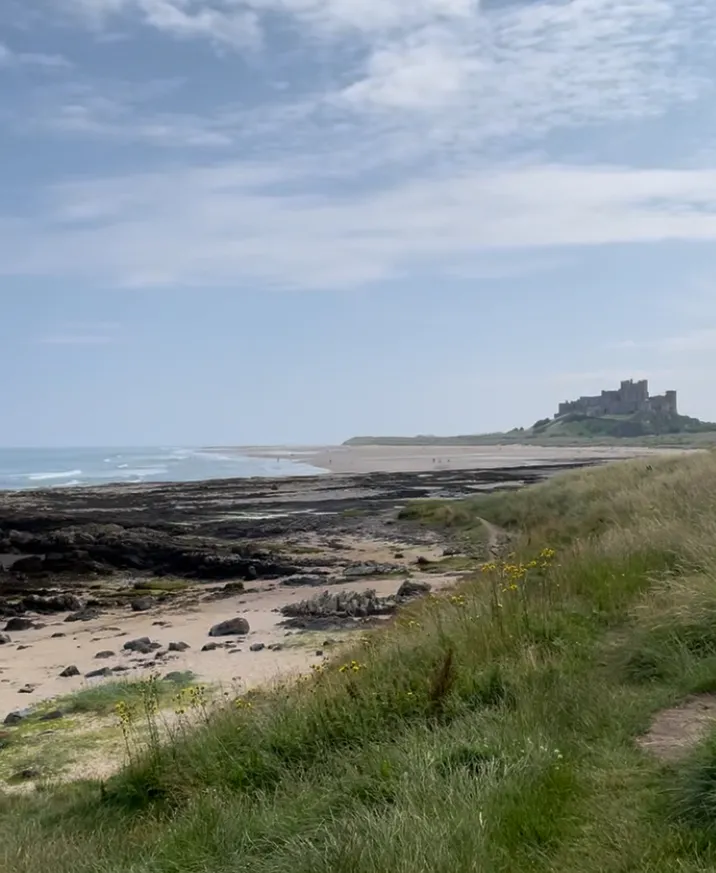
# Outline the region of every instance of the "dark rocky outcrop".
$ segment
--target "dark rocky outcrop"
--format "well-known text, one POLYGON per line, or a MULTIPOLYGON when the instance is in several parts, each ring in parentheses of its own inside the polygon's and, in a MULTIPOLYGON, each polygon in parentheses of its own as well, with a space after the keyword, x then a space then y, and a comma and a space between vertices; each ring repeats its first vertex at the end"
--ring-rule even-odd
POLYGON ((63 669, 59 676, 65 678, 74 677, 80 675, 80 671, 76 665, 70 665, 63 669))
POLYGON ((308 599, 295 603, 286 604, 281 609, 281 613, 286 617, 359 618, 391 614, 397 606, 393 598, 379 598, 374 590, 370 589, 364 592, 348 591, 341 591, 334 593, 327 591, 308 599))

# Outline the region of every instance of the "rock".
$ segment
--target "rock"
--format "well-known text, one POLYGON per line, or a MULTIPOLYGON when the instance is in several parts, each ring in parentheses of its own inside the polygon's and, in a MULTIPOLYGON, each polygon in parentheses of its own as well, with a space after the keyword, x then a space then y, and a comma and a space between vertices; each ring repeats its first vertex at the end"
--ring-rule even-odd
POLYGON ((291 617, 324 618, 356 618, 390 614, 397 606, 393 598, 379 598, 374 590, 370 589, 362 592, 350 591, 340 591, 333 593, 326 591, 309 599, 284 605, 280 610, 283 615, 291 617))
POLYGON ((281 580, 281 585, 287 587, 315 587, 327 584, 326 583, 326 576, 322 574, 311 574, 307 575, 302 575, 287 577, 281 580))
POLYGON ((34 573, 41 572, 44 568, 44 559, 38 555, 31 555, 22 557, 13 562, 11 569, 17 573, 34 573))
POLYGON ((202 646, 201 652, 213 651, 219 648, 224 647, 221 644, 213 642, 209 642, 202 646))
POLYGON ((324 652, 320 649, 315 651, 315 655, 318 657, 319 657, 323 656, 324 652))
POLYGON ((62 638, 66 636, 66 634, 62 632, 56 632, 51 635, 51 638, 55 639, 56 638, 62 638))
POLYGON ((130 668, 124 665, 118 665, 111 668, 112 673, 127 672, 130 668))
POLYGON ((343 570, 343 575, 349 578, 355 578, 376 575, 388 574, 403 570, 405 569, 398 565, 383 563, 372 561, 368 561, 350 565, 343 570))
POLYGON ((85 674, 85 678, 107 677, 111 675, 112 671, 109 667, 99 668, 100 669, 93 670, 85 674))
POLYGON ((133 651, 142 654, 148 654, 161 648, 161 644, 152 640, 148 637, 142 637, 125 642, 122 648, 126 651, 133 651))
POLYGON ((70 665, 63 670, 58 676, 65 678, 72 677, 80 675, 80 671, 76 665, 70 665))
POLYGON ((192 679, 193 674, 186 672, 175 671, 166 674, 163 678, 165 681, 173 683, 186 683, 192 679))
POLYGON ((82 601, 76 596, 69 594, 61 594, 49 596, 43 596, 36 594, 31 594, 23 597, 22 604, 25 609, 41 613, 49 614, 66 611, 77 611, 83 608, 82 601))
POLYGON ((418 556, 416 560, 416 564, 420 566, 428 566, 432 563, 430 560, 423 556, 418 556))
POLYGON ((168 651, 173 652, 183 652, 190 648, 189 644, 185 642, 181 641, 175 642, 170 642, 168 646, 168 651))
POLYGON ((14 782, 36 779, 40 777, 40 772, 34 768, 26 768, 21 770, 11 776, 9 781, 14 782))
POLYGON ((462 554, 461 550, 456 547, 445 547, 442 553, 443 557, 449 557, 458 556, 462 554))
POLYGON ((248 621, 242 617, 237 617, 219 623, 213 626, 209 631, 209 635, 213 637, 231 635, 244 635, 249 633, 250 627, 248 621))
POLYGON ((10 644, 11 643, 11 639, 9 635, 5 633, 0 633, 0 645, 10 644))
POLYGON ((132 610, 136 612, 146 611, 152 608, 155 602, 154 598, 150 596, 145 596, 143 597, 137 598, 131 601, 130 605, 132 610))
POLYGON ((108 650, 103 650, 96 653, 94 657, 97 659, 105 659, 110 658, 115 656, 115 652, 108 650))
POLYGON ((101 612, 97 609, 92 607, 87 607, 81 610, 71 613, 64 618, 65 622, 89 621, 97 618, 101 616, 101 612))
POLYGON ((19 651, 21 651, 33 647, 29 645, 18 645, 16 650, 19 651))
POLYGON ((269 644, 268 649, 271 651, 279 651, 283 650, 284 646, 279 643, 275 643, 270 645, 269 644))
POLYGON ((405 599, 423 595, 428 593, 432 590, 429 583, 411 580, 405 580, 401 585, 396 595, 400 599, 405 599))
POLYGON ((261 651, 265 648, 265 644, 257 642, 250 645, 250 651, 252 652, 256 652, 261 651))
POLYGON ((394 558, 397 559, 403 559, 405 556, 403 552, 402 551, 398 551, 394 553, 394 558))
POLYGON ((7 632, 14 632, 27 630, 33 628, 34 624, 30 619, 19 617, 14 617, 9 619, 5 626, 4 630, 7 632))
POLYGON ((26 684, 18 690, 18 693, 25 694, 30 694, 34 692, 36 686, 32 684, 26 684))
POLYGON ((58 720, 64 717, 64 713, 60 709, 56 710, 53 710, 45 714, 40 717, 40 721, 45 722, 49 721, 58 720))
POLYGON ((21 723, 26 717, 26 713, 19 711, 13 711, 6 716, 3 722, 4 725, 13 726, 21 723))

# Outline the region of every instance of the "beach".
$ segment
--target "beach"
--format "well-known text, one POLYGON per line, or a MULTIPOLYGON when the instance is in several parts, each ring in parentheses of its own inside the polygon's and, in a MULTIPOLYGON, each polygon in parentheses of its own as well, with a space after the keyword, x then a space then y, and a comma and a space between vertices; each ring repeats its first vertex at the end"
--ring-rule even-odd
POLYGON ((211 450, 220 453, 233 453, 238 456, 280 460, 310 465, 334 474, 355 475, 374 473, 420 472, 434 470, 477 470, 565 463, 583 463, 624 459, 684 451, 683 449, 656 448, 633 446, 592 446, 558 447, 528 446, 511 444, 488 446, 420 446, 383 446, 379 445, 294 447, 287 446, 265 447, 225 447, 211 450))

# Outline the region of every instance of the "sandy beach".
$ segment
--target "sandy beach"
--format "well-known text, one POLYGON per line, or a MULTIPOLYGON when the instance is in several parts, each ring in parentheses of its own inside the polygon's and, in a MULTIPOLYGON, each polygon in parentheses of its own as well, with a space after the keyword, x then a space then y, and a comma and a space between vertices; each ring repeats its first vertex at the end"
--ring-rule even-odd
POLYGON ((217 451, 230 452, 251 457, 276 458, 308 464, 334 474, 355 475, 374 473, 403 473, 446 469, 471 470, 615 460, 684 451, 680 449, 616 446, 549 447, 513 445, 477 446, 384 446, 373 445, 369 446, 271 447, 225 447, 217 451))

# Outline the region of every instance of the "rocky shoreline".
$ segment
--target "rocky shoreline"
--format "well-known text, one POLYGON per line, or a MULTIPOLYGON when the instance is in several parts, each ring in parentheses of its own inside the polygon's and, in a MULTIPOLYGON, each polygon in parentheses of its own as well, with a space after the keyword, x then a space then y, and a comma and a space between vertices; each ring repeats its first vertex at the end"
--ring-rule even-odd
POLYGON ((485 490, 519 487, 584 463, 559 464, 515 468, 282 479, 233 480, 180 484, 128 486, 0 493, 0 711, 16 711, 18 693, 45 699, 118 674, 133 677, 164 671, 188 671, 208 682, 257 684, 287 671, 308 669, 337 639, 314 638, 316 634, 342 634, 384 622, 403 604, 430 591, 452 586, 465 568, 438 533, 396 521, 399 509, 415 498, 459 498, 485 490))

